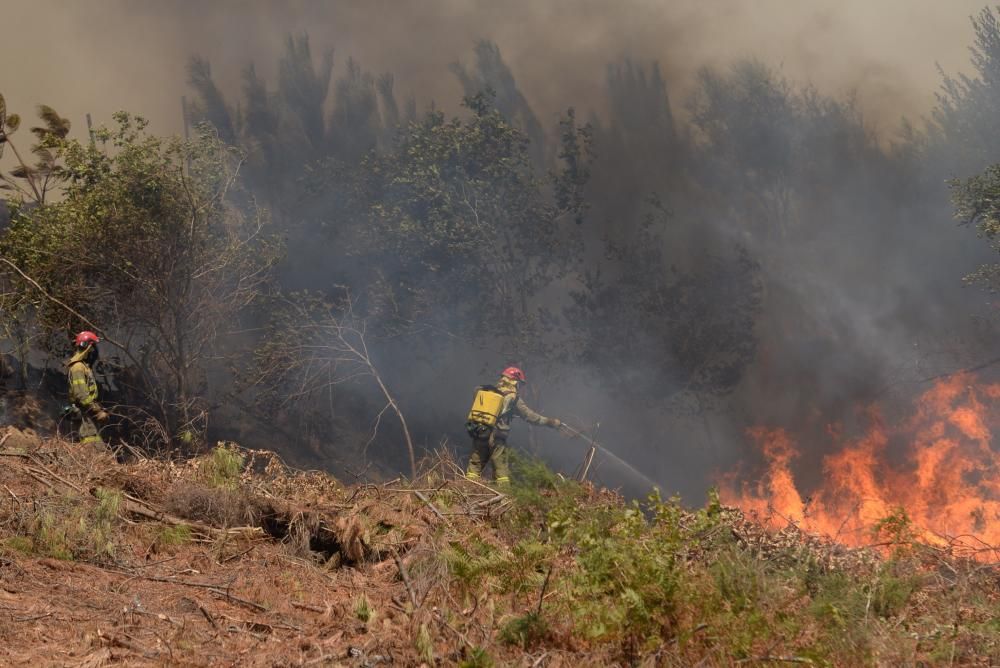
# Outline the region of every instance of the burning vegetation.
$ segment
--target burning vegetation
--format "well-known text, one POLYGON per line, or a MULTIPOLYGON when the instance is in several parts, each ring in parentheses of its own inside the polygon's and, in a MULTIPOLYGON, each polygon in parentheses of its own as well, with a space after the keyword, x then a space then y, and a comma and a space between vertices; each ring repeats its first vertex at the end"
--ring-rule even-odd
POLYGON ((897 423, 889 423, 874 405, 866 411, 868 426, 857 438, 849 438, 838 425, 829 426, 830 452, 823 458, 821 482, 808 492, 796 481, 795 462, 801 455, 800 445, 785 428, 752 427, 747 434, 761 449, 768 470, 757 483, 738 482, 738 474, 726 475, 721 491, 722 501, 735 505, 777 528, 791 524, 854 547, 878 542, 881 531, 894 523, 905 522, 913 537, 960 554, 991 562, 1000 561, 1000 457, 992 446, 992 435, 998 424, 1000 384, 981 382, 974 374, 958 374, 939 380, 918 398, 909 417, 897 423))

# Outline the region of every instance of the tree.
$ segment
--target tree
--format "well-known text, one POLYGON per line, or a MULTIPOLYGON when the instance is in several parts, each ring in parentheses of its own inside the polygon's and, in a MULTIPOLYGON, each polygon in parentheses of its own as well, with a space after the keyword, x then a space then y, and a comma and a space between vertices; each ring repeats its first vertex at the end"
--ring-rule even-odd
POLYGON ((579 360, 598 370, 602 379, 616 394, 636 399, 652 397, 657 406, 692 406, 697 410, 733 391, 756 353, 757 339, 754 327, 763 301, 760 268, 744 248, 703 249, 682 269, 668 260, 669 247, 664 240, 663 210, 647 218, 641 234, 630 244, 608 242, 606 258, 612 264, 613 276, 606 275, 599 266, 586 272, 581 286, 573 292, 574 303, 566 312, 577 338, 575 348, 579 360))
POLYGON ((737 216, 743 218, 751 233, 763 240, 772 242, 788 234, 797 221, 793 180, 797 164, 800 125, 799 102, 790 85, 762 63, 755 61, 742 61, 725 74, 706 67, 699 72, 699 87, 689 103, 693 123, 703 144, 705 160, 703 178, 715 180, 710 186, 719 190, 728 189, 732 194, 726 203, 734 203, 738 208, 737 216))
POLYGON ((309 296, 291 296, 275 305, 254 364, 248 369, 246 387, 261 410, 301 432, 314 430, 318 415, 325 412, 325 422, 316 432, 323 445, 336 440, 340 452, 366 449, 376 434, 359 434, 338 417, 350 410, 353 415, 374 414, 377 427, 383 414, 396 414, 412 467, 415 459, 413 437, 390 388, 412 386, 415 371, 430 359, 439 374, 466 349, 530 360, 536 370, 560 352, 554 322, 561 314, 545 291, 573 274, 580 214, 587 204, 580 195, 589 175, 589 129, 578 125, 571 111, 561 123, 563 170, 543 176, 535 170, 524 133, 514 127, 482 95, 466 100, 469 116, 447 120, 436 111, 402 128, 386 152, 371 151, 357 168, 348 170, 336 161, 320 163, 313 168, 311 186, 324 195, 343 192, 349 202, 324 208, 328 230, 339 230, 338 244, 317 235, 310 242, 326 254, 322 280, 349 283, 356 298, 344 301, 339 287, 309 296), (374 380, 372 385, 344 383, 359 376, 374 380))
POLYGON ((344 289, 332 301, 304 293, 281 297, 272 307, 271 317, 245 377, 245 389, 255 392, 255 403, 268 414, 275 416, 296 404, 320 397, 331 396, 337 386, 364 378, 370 379, 382 400, 382 405, 375 417, 371 434, 364 449, 376 439, 383 415, 389 411, 396 415, 407 451, 411 477, 416 477, 416 459, 413 439, 403 411, 375 362, 370 344, 374 342, 365 320, 355 314, 353 300, 348 290, 344 289))
POLYGON ((496 44, 486 40, 479 40, 475 46, 476 64, 471 69, 458 62, 452 63, 451 70, 462 84, 464 95, 469 99, 489 92, 494 106, 505 119, 524 134, 529 141, 528 147, 532 158, 536 165, 543 164, 545 145, 544 130, 523 94, 517 85, 512 72, 504 61, 496 44))
POLYGON ((333 153, 338 159, 349 164, 355 164, 376 148, 382 124, 379 110, 374 77, 362 71, 360 65, 352 59, 348 59, 346 76, 338 80, 335 87, 336 92, 334 106, 329 124, 333 153))
MULTIPOLYGON (((11 204, 4 203, 4 228, 9 221, 10 209, 43 205, 52 189, 58 187, 68 176, 60 162, 60 144, 69 133, 70 123, 48 105, 38 105, 37 112, 42 124, 30 129, 36 140, 30 149, 37 162, 30 164, 17 148, 12 137, 20 128, 22 118, 17 114, 8 112, 4 98, 0 94, 0 159, 8 147, 18 164, 8 173, 0 172, 0 189, 12 194, 11 204)), ((35 337, 31 322, 30 301, 9 274, 9 268, 1 268, 0 273, 0 340, 13 342, 19 365, 20 384, 27 385, 28 359, 35 337)))
POLYGON ((16 147, 11 137, 20 127, 21 119, 18 114, 8 113, 4 98, 0 94, 0 159, 5 149, 9 147, 18 164, 9 174, 0 173, 0 189, 13 192, 19 201, 29 201, 35 204, 43 204, 49 191, 60 184, 66 177, 66 172, 59 164, 58 149, 61 141, 65 139, 70 129, 70 122, 47 105, 39 105, 37 112, 43 124, 31 128, 31 133, 36 137, 36 142, 31 148, 31 153, 36 159, 36 164, 30 165, 16 147))
POLYGON ((31 209, 17 208, 10 231, 0 240, 0 254, 36 283, 24 286, 50 345, 58 349, 68 333, 94 322, 121 344, 142 377, 142 391, 164 433, 188 438, 204 428, 206 395, 209 391, 212 363, 225 353, 229 330, 236 329, 240 317, 261 294, 277 256, 275 243, 266 235, 267 216, 249 198, 241 196, 236 183, 243 156, 227 146, 207 127, 200 128, 191 141, 147 135, 145 120, 119 112, 115 130, 99 129, 97 136, 111 151, 65 139, 59 145, 69 180, 60 201, 31 209))
POLYGON ((943 80, 932 117, 934 122, 930 129, 932 162, 941 161, 945 163, 944 172, 950 176, 982 170, 992 161, 1000 150, 1000 121, 996 113, 1000 106, 1000 17, 997 10, 986 7, 970 19, 974 34, 974 41, 970 47, 971 61, 976 74, 972 76, 961 74, 953 76, 941 72, 943 80))
MULTIPOLYGON (((965 224, 974 225, 982 236, 989 242, 995 251, 1000 252, 1000 164, 993 164, 981 174, 963 180, 956 179, 949 182, 956 219, 965 224)), ((989 263, 983 265, 976 271, 965 278, 967 282, 978 283, 992 291, 1000 290, 1000 263, 989 263)))
POLYGON ((279 63, 279 78, 278 89, 283 102, 291 112, 311 148, 317 156, 322 154, 327 141, 326 128, 323 118, 323 106, 328 94, 333 65, 333 50, 325 51, 318 69, 314 64, 307 34, 296 37, 289 35, 286 39, 286 51, 279 63))
POLYGON ((589 133, 569 117, 563 128, 565 170, 547 179, 537 174, 530 158, 528 138, 493 107, 491 98, 484 94, 465 99, 470 118, 448 120, 437 111, 405 129, 390 153, 370 155, 357 175, 355 198, 364 221, 354 243, 370 268, 368 308, 375 309, 388 321, 429 323, 474 338, 476 333, 488 333, 490 345, 504 351, 510 359, 544 356, 544 347, 554 341, 542 335, 556 315, 537 300, 543 290, 573 272, 579 247, 574 223, 584 203, 576 193, 586 183, 589 133))

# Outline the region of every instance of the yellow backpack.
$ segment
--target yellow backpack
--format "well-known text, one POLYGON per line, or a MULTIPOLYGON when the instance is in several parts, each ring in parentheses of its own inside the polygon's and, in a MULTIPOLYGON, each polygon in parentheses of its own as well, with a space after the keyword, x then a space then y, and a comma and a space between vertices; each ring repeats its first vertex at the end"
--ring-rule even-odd
POLYGON ((504 405, 504 396, 495 387, 485 386, 478 389, 467 418, 467 429, 475 435, 487 432, 496 426, 504 405))

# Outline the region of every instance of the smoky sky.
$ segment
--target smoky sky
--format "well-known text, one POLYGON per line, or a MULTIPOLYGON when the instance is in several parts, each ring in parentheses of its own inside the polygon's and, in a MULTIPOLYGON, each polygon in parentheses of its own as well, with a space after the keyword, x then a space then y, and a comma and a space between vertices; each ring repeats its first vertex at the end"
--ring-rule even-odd
POLYGON ((814 84, 830 96, 857 94, 868 119, 879 129, 892 131, 901 116, 920 117, 931 109, 939 79, 936 62, 949 72, 966 70, 971 30, 968 17, 983 6, 982 0, 821 0, 621 0, 515 0, 500 2, 481 0, 364 1, 278 0, 121 0, 5 2, 3 6, 4 36, 0 43, 3 73, 0 89, 13 109, 24 112, 40 102, 51 105, 83 129, 86 112, 106 123, 114 110, 125 109, 150 118, 154 132, 172 133, 181 131, 180 96, 185 93, 185 63, 194 52, 210 60, 215 78, 227 92, 236 93, 241 70, 252 60, 262 75, 273 83, 275 63, 287 34, 308 32, 315 51, 334 48, 338 71, 351 56, 370 72, 395 74, 399 94, 449 109, 456 107, 462 91, 447 69, 451 62, 471 60, 476 39, 496 41, 525 94, 547 127, 568 106, 601 112, 608 64, 628 58, 641 62, 659 61, 672 94, 684 94, 698 68, 755 56, 791 79, 814 84))

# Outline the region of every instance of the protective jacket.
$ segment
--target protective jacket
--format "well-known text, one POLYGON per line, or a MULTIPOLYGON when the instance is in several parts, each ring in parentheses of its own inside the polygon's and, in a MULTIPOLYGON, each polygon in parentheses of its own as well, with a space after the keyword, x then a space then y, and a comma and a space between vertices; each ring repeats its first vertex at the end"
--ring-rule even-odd
POLYGON ((79 417, 80 421, 79 434, 82 443, 97 443, 102 442, 98 429, 93 417, 103 410, 98 401, 98 388, 94 374, 90 366, 86 361, 90 351, 89 347, 74 354, 67 364, 67 372, 69 392, 69 400, 80 413, 79 417))
POLYGON ((503 402, 496 426, 497 430, 509 433, 512 421, 515 415, 532 424, 541 425, 548 425, 551 420, 530 408, 524 400, 518 395, 516 382, 502 376, 496 387, 504 397, 503 402))

